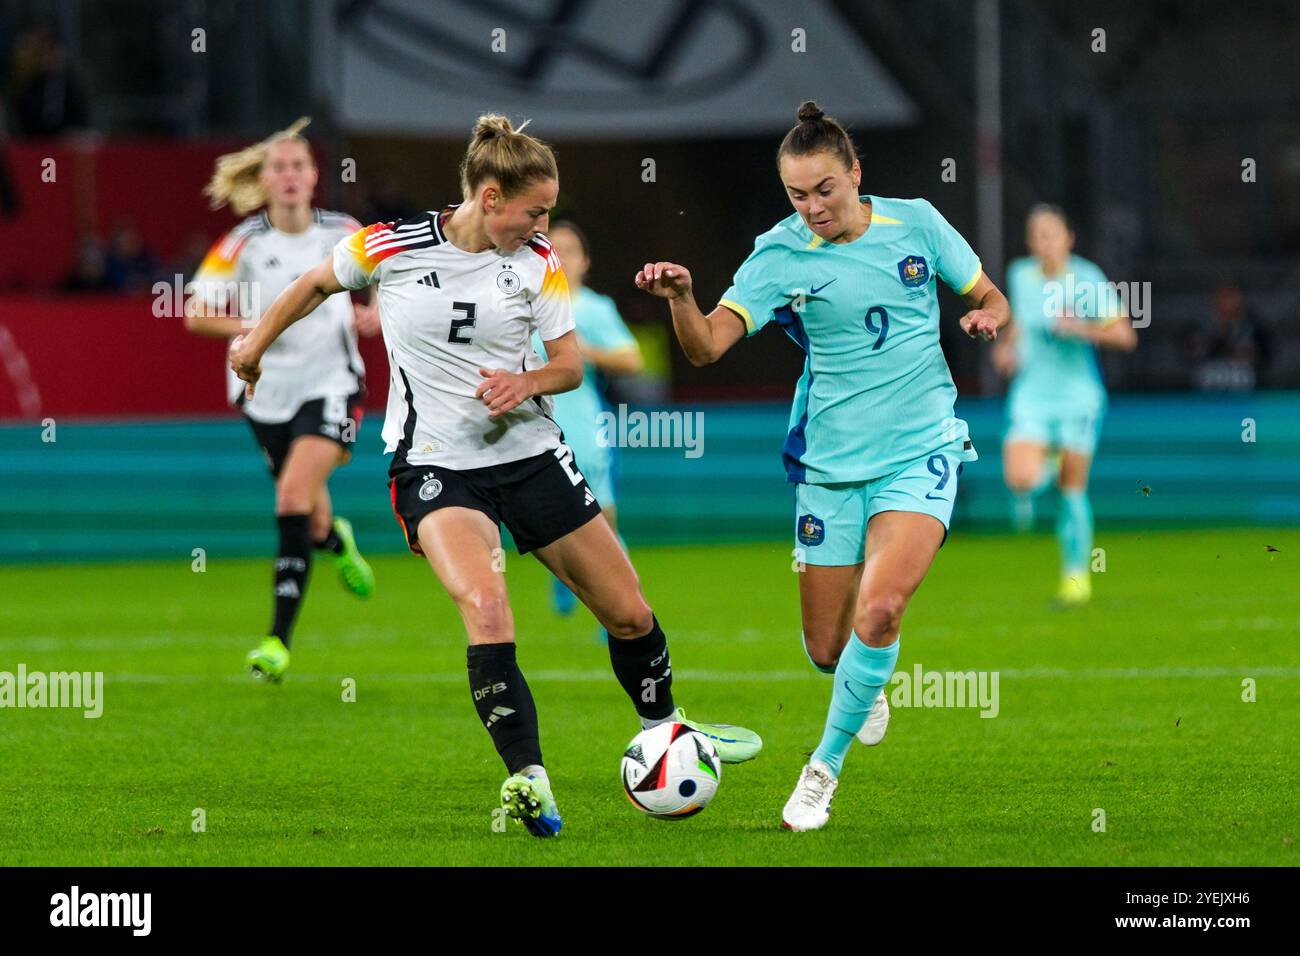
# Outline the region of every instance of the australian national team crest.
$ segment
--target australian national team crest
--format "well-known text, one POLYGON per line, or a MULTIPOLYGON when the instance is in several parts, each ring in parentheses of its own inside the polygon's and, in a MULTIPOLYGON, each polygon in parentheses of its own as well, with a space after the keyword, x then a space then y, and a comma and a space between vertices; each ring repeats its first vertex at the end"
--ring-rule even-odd
POLYGON ((507 296, 512 296, 519 292, 521 287, 521 282, 517 274, 513 271, 509 265, 504 265, 496 278, 496 283, 499 289, 507 296))
POLYGON ((824 521, 810 514, 806 514, 799 517, 797 521, 797 536, 800 543, 810 547, 820 545, 824 540, 824 521))
POLYGON ((913 289, 925 286, 929 282, 930 275, 927 263, 924 257, 910 254, 900 261, 897 266, 901 281, 906 288, 913 289))

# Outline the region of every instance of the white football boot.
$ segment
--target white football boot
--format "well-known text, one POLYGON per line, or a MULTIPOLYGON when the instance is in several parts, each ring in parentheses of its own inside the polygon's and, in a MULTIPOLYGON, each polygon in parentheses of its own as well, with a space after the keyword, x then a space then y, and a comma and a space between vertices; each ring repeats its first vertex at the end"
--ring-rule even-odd
POLYGON ((838 784, 838 779, 832 776, 828 767, 820 761, 814 761, 804 767, 798 782, 783 811, 782 826, 793 831, 805 831, 819 829, 827 823, 831 803, 838 784))
POLYGON ((891 714, 885 693, 882 689, 874 701, 866 721, 856 735, 859 742, 868 746, 875 746, 883 740, 887 731, 891 714))

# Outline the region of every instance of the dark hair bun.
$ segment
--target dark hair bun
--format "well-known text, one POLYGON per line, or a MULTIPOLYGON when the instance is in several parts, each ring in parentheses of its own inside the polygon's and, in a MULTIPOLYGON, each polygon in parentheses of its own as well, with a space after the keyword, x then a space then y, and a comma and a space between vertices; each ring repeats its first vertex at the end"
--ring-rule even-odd
POLYGON ((805 101, 800 106, 797 114, 799 122, 817 122, 822 120, 825 115, 824 111, 817 105, 815 101, 805 101))

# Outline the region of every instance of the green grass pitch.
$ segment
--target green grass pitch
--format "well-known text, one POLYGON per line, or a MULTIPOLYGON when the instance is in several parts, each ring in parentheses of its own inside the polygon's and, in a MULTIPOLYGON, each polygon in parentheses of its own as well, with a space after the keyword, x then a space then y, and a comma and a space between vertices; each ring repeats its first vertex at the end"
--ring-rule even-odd
POLYGON ((1057 558, 1051 537, 953 535, 905 617, 899 670, 998 671, 1001 712, 987 720, 972 709, 898 709, 884 744, 850 752, 829 826, 814 834, 781 831, 779 812, 820 731, 830 684, 809 667, 800 648, 796 585, 787 544, 638 549, 633 552, 647 593, 670 638, 677 700, 694 716, 751 725, 765 737, 766 751, 752 764, 725 767, 718 797, 702 815, 674 823, 644 818, 623 797, 616 776, 621 749, 638 727, 588 615, 559 620, 550 613, 548 581, 534 560, 511 555, 507 568, 523 666, 539 705, 543 746, 566 826, 558 840, 536 841, 514 823, 499 833, 491 815, 504 772, 468 698, 460 620, 423 562, 413 557, 379 557, 377 596, 364 604, 345 594, 320 561, 296 633, 293 665, 283 686, 262 686, 241 673, 243 653, 261 636, 269 606, 268 561, 210 559, 206 573, 193 573, 189 556, 168 563, 6 568, 0 622, 0 669, 104 671, 104 714, 96 721, 71 710, 0 709, 0 865, 285 864, 1195 865, 1300 863, 1300 808, 1295 775, 1300 734, 1300 532, 1259 530, 1099 534, 1107 565, 1090 608, 1062 614, 1049 609, 1057 558), (356 681, 356 702, 342 701, 343 679, 356 681), (206 813, 206 832, 191 831, 195 808, 206 813), (1256 701, 1242 701, 1245 678, 1255 681, 1256 701), (1105 810, 1105 832, 1094 832, 1095 809, 1105 810))

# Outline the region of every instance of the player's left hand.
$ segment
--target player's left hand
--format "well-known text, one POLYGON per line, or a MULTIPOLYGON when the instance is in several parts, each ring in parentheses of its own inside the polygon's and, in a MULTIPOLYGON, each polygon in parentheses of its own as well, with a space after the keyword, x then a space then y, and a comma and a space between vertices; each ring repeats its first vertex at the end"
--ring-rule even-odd
POLYGON ((524 373, 515 373, 502 369, 479 368, 479 373, 485 379, 476 390, 475 397, 483 401, 488 408, 490 419, 494 419, 510 411, 532 396, 533 392, 528 379, 524 373))
POLYGON ((354 328, 359 336, 369 338, 378 335, 381 331, 381 325, 378 308, 374 303, 355 303, 354 308, 354 328))
POLYGON ((960 320, 960 327, 972 338, 982 337, 985 341, 994 341, 997 337, 999 325, 998 318, 993 312, 983 309, 975 309, 965 314, 960 320))

